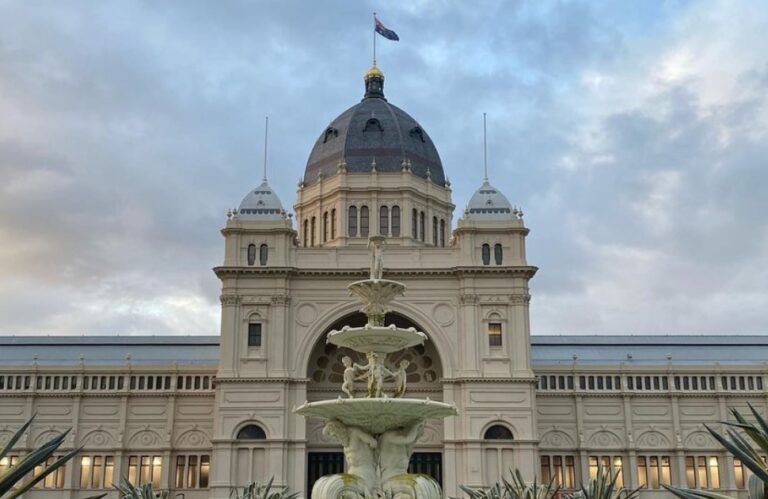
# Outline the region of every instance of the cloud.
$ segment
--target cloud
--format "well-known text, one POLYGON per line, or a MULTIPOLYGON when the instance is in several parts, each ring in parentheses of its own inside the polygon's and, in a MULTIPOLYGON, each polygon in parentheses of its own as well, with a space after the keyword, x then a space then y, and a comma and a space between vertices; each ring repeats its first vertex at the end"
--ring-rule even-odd
POLYGON ((263 116, 271 115, 270 181, 288 208, 312 145, 327 123, 362 96, 362 74, 370 62, 370 13, 377 6, 383 21, 401 35, 401 43, 379 43, 379 63, 387 75, 386 96, 420 121, 435 141, 453 185, 458 214, 479 183, 482 156, 481 113, 488 111, 491 179, 516 204, 524 206, 530 229, 528 259, 542 269, 532 283, 533 332, 764 332, 768 317, 766 278, 766 152, 768 63, 764 58, 768 17, 747 2, 667 2, 659 5, 579 2, 410 2, 386 7, 337 1, 321 3, 180 2, 176 3, 48 2, 33 9, 21 2, 0 5, 0 314, 0 331, 24 333, 215 333, 218 329, 218 282, 210 269, 222 260, 224 213, 259 181, 263 116))

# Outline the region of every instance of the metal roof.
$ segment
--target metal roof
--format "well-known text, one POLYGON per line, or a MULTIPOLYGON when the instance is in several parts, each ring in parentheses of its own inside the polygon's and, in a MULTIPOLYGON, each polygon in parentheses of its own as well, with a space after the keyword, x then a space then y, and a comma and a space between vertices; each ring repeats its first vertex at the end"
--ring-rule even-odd
MULTIPOLYGON (((561 335, 557 336, 535 335, 531 337, 534 368, 573 365, 575 356, 577 365, 609 366, 622 364, 626 367, 659 365, 710 366, 716 363, 723 365, 756 365, 768 362, 768 335, 561 335)), ((34 356, 40 366, 77 366, 82 355, 85 366, 116 366, 125 364, 129 354, 131 364, 138 366, 169 365, 192 366, 197 365, 215 367, 218 363, 219 336, 0 336, 0 367, 19 366, 30 366, 34 356)))
POLYGON ((552 336, 540 335, 532 336, 532 352, 534 365, 573 365, 575 356, 576 363, 582 365, 617 365, 623 363, 625 367, 657 365, 712 365, 716 363, 724 365, 753 365, 768 362, 768 335, 613 335, 564 335, 552 336))
POLYGON ((125 365, 130 355, 130 363, 137 366, 170 365, 177 363, 181 365, 205 365, 215 367, 218 363, 219 336, 144 336, 0 336, 0 367, 31 365, 35 356, 40 366, 79 366, 81 355, 85 366, 110 366, 125 365))

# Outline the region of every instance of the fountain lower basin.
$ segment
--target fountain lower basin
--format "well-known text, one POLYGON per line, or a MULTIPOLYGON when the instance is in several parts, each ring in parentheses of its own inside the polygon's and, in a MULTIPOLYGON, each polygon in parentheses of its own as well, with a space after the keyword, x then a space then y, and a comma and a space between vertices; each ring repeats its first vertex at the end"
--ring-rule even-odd
POLYGON ((348 426, 358 427, 373 435, 381 434, 390 430, 409 426, 419 421, 432 418, 439 419, 457 415, 457 408, 452 404, 430 400, 394 398, 367 398, 345 399, 339 399, 305 403, 295 409, 296 414, 328 420, 335 419, 348 426))

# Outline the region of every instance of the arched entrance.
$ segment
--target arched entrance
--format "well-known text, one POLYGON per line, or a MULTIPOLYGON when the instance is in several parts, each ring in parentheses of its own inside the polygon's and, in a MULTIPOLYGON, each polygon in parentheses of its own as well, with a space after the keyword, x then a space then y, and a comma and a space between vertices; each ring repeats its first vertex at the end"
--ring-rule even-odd
MULTIPOLYGON (((307 389, 308 401, 334 399, 342 395, 341 388, 344 368, 342 364, 342 358, 349 355, 355 363, 366 364, 365 355, 324 342, 327 334, 333 329, 340 330, 343 326, 362 327, 367 321, 366 315, 358 312, 340 318, 324 331, 313 348, 307 368, 307 376, 310 380, 307 389)), ((407 397, 437 400, 442 400, 442 363, 436 348, 430 340, 423 345, 389 355, 387 359, 389 365, 395 366, 403 359, 410 362, 407 372, 407 397)), ((344 472, 344 460, 339 445, 322 434, 323 422, 307 418, 307 484, 309 493, 315 480, 321 475, 344 472)), ((442 454, 443 422, 430 420, 411 460, 411 472, 431 474, 437 481, 442 481, 442 454)), ((385 317, 385 325, 393 324, 400 328, 413 328, 431 335, 418 324, 400 313, 388 313, 385 317)), ((356 388, 356 396, 364 397, 366 386, 361 381, 356 388)))

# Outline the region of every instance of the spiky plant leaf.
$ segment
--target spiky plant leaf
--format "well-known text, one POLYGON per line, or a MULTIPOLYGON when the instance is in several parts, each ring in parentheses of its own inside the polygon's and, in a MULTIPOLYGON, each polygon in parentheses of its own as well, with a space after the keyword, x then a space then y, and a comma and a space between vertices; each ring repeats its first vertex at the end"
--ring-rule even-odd
POLYGON ((671 486, 663 485, 664 488, 676 496, 682 499, 734 499, 728 496, 705 490, 699 490, 685 489, 671 486))
POLYGON ((230 499, 295 499, 299 497, 300 493, 290 493, 288 487, 284 486, 273 486, 274 477, 271 477, 267 483, 257 482, 251 482, 238 491, 237 487, 230 492, 230 499))
POLYGON ((122 499, 167 499, 169 495, 169 491, 165 490, 154 490, 152 484, 148 483, 140 485, 135 485, 125 478, 122 477, 118 485, 114 485, 114 487, 119 493, 122 499))

